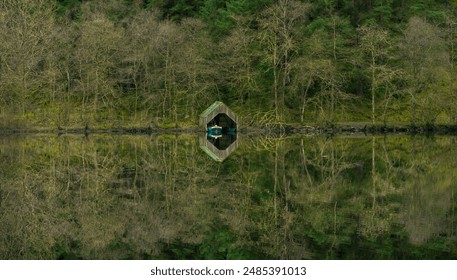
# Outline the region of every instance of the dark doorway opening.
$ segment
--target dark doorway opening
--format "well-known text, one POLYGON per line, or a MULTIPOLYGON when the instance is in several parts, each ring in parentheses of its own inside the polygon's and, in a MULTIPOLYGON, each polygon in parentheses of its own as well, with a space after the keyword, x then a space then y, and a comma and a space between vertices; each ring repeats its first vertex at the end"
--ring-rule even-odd
POLYGON ((222 134, 227 134, 232 132, 236 132, 236 122, 230 118, 230 117, 225 114, 222 113, 217 115, 207 124, 207 129, 215 125, 222 127, 222 134))
POLYGON ((237 140, 236 133, 234 134, 223 134, 219 136, 207 136, 208 141, 214 145, 218 150, 224 150, 226 149, 233 143, 237 140))
POLYGON ((220 113, 213 118, 207 125, 207 138, 209 142, 213 144, 216 148, 220 150, 224 150, 228 148, 232 143, 236 141, 237 137, 236 132, 236 122, 224 113, 220 113), (219 132, 211 128, 217 126, 222 128, 219 132), (213 133, 216 131, 218 133, 213 133))

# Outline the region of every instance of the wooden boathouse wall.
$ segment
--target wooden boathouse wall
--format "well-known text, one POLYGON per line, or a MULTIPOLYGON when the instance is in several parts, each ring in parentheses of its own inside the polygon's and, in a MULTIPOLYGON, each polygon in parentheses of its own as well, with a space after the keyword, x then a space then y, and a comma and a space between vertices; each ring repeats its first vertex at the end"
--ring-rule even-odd
POLYGON ((227 148, 224 150, 220 150, 214 146, 211 142, 206 139, 206 137, 200 137, 199 144, 200 148, 204 151, 214 160, 220 162, 224 161, 238 146, 238 139, 234 142, 227 148))
POLYGON ((207 128, 207 124, 211 122, 216 116, 220 114, 224 114, 234 121, 236 130, 238 127, 238 119, 235 113, 222 102, 220 101, 216 101, 210 106, 201 114, 200 113, 199 125, 206 130, 207 128))

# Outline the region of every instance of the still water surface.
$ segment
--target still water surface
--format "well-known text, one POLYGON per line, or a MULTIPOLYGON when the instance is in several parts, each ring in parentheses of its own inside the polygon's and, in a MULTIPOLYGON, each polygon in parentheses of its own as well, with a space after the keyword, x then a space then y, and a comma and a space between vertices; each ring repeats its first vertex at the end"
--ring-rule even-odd
POLYGON ((0 136, 0 259, 457 259, 457 221, 455 213, 457 206, 457 138, 444 136, 428 137, 397 136, 361 137, 340 136, 240 137, 237 149, 221 163, 215 161, 199 148, 199 135, 162 135, 158 136, 118 135, 62 135, 0 136))

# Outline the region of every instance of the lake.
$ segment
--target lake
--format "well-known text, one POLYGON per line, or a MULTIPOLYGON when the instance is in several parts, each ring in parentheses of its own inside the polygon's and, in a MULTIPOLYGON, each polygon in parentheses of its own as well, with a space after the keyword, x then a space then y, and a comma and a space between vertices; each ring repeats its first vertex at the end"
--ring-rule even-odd
POLYGON ((307 136, 303 135, 277 136, 238 135, 236 149, 220 163, 201 148, 202 135, 70 135, 37 134, 0 136, 0 259, 457 259, 457 221, 455 213, 457 206, 457 138, 450 136, 420 136, 402 135, 374 136, 352 135, 330 136, 307 136))

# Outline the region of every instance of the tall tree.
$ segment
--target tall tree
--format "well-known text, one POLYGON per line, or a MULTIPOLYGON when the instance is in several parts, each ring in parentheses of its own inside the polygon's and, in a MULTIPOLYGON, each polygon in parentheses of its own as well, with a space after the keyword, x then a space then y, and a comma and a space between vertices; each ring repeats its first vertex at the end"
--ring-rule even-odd
POLYGON ((80 38, 78 43, 76 57, 79 68, 79 76, 81 111, 81 118, 86 125, 102 115, 100 109, 104 109, 113 114, 114 103, 118 97, 115 79, 113 79, 120 49, 120 45, 123 33, 121 29, 117 27, 105 16, 97 12, 92 13, 90 9, 90 2, 83 9, 83 13, 84 19, 81 24, 80 29, 80 38))
POLYGON ((377 117, 376 109, 378 103, 376 99, 380 88, 390 82, 395 76, 395 72, 389 67, 388 62, 390 58, 389 52, 392 45, 389 39, 389 35, 387 31, 380 28, 380 27, 372 25, 365 25, 359 28, 361 39, 361 44, 360 46, 365 55, 368 75, 370 82, 371 110, 371 120, 373 127, 376 123, 376 115, 377 117))
MULTIPOLYGON (((449 61, 448 54, 445 47, 444 41, 441 36, 442 32, 439 28, 435 27, 428 23, 424 19, 417 17, 412 17, 409 21, 406 29, 404 33, 404 37, 400 44, 405 61, 406 70, 409 74, 409 86, 411 113, 411 124, 416 127, 417 123, 418 98, 422 98, 429 88, 436 84, 438 78, 442 78, 438 74, 442 71, 438 71, 441 67, 447 68, 449 61)), ((430 108, 434 101, 429 99, 425 95, 426 102, 423 108, 430 108)))
POLYGON ((176 54, 176 58, 178 79, 178 97, 176 101, 180 109, 180 119, 188 122, 191 121, 195 122, 200 110, 204 110, 204 107, 215 99, 213 96, 216 91, 215 83, 218 74, 216 68, 211 60, 214 56, 214 43, 210 38, 203 22, 197 19, 184 19, 180 25, 180 31, 183 35, 183 42, 176 54))
MULTIPOLYGON (((157 17, 153 12, 146 11, 139 12, 129 21, 125 31, 125 36, 126 42, 122 49, 122 58, 123 56, 122 66, 119 70, 120 77, 120 82, 124 91, 131 101, 125 105, 124 110, 133 112, 135 121, 138 117, 138 111, 142 108, 147 108, 146 112, 154 111, 158 107, 159 101, 158 93, 159 83, 159 65, 161 65, 159 60, 159 50, 161 46, 159 22, 157 17)), ((142 120, 143 116, 139 118, 142 120)))
POLYGON ((306 19, 306 15, 308 10, 308 5, 302 2, 294 0, 280 0, 262 12, 258 19, 261 28, 260 39, 264 45, 266 50, 264 57, 268 64, 273 75, 273 84, 272 89, 274 97, 275 117, 278 122, 283 116, 284 102, 286 87, 290 80, 291 61, 293 60, 294 52, 297 47, 296 28, 296 24, 306 19))
POLYGON ((456 18, 457 12, 457 2, 454 1, 450 6, 450 13, 447 18, 446 22, 447 30, 446 38, 449 54, 449 60, 450 82, 450 92, 451 90, 450 99, 447 103, 447 112, 453 122, 457 123, 457 67, 457 22, 456 18))
MULTIPOLYGON (((325 9, 325 18, 318 18, 313 21, 307 26, 305 35, 301 38, 302 48, 300 52, 300 56, 292 63, 294 76, 292 83, 295 87, 297 91, 297 95, 301 96, 301 115, 300 119, 303 123, 306 106, 311 102, 314 106, 307 109, 315 109, 319 112, 316 120, 330 123, 334 123, 338 110, 342 112, 344 101, 351 96, 343 92, 343 87, 346 74, 343 68, 349 57, 346 46, 349 41, 349 22, 337 16, 334 10, 333 4, 330 0, 325 9)), ((294 98, 294 94, 290 97, 294 98)))
POLYGON ((4 0, 0 2, 0 23, 1 27, 0 32, 0 74, 3 80, 0 84, 0 93, 1 99, 5 105, 20 108, 20 113, 25 115, 27 108, 27 103, 45 91, 42 87, 43 82, 42 75, 49 53, 52 52, 52 40, 54 21, 53 6, 49 1, 41 0, 4 0))
POLYGON ((258 82, 259 74, 255 67, 255 62, 258 57, 258 52, 255 47, 256 38, 253 31, 248 27, 252 24, 250 19, 246 17, 235 17, 236 27, 231 31, 230 35, 225 38, 219 43, 220 47, 219 58, 216 63, 222 74, 218 79, 218 82, 228 87, 230 92, 234 92, 231 98, 236 100, 236 103, 243 104, 253 100, 257 103, 259 96, 259 88, 260 86, 258 82))

